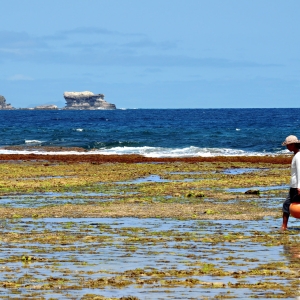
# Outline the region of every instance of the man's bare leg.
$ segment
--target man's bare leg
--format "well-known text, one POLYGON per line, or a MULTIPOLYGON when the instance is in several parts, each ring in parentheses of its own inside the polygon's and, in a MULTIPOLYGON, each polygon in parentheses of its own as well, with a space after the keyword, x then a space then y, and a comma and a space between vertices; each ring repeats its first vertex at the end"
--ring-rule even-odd
POLYGON ((282 221, 283 220, 281 228, 282 232, 283 231, 287 229, 287 226, 289 218, 289 214, 285 212, 283 212, 283 217, 282 221))

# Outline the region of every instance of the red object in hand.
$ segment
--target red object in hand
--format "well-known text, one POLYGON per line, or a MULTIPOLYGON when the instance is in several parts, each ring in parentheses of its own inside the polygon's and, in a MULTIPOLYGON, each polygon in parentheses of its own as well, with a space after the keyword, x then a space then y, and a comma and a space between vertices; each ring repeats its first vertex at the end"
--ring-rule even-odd
POLYGON ((290 209, 289 207, 290 213, 294 218, 300 218, 300 202, 294 202, 290 204, 290 209))

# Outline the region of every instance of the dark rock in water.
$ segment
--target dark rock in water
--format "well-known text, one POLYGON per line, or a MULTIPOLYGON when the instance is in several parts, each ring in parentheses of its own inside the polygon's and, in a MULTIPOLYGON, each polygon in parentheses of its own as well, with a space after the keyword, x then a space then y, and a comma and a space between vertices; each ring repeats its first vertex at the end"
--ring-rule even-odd
POLYGON ((108 102, 104 100, 104 95, 102 94, 93 94, 93 93, 89 91, 85 91, 83 92, 66 92, 64 93, 64 97, 66 101, 66 107, 63 109, 88 110, 95 110, 99 109, 106 110, 112 110, 116 109, 116 108, 115 104, 108 103, 108 102))
POLYGON ((0 96, 0 110, 9 110, 16 109, 10 105, 12 104, 7 104, 6 101, 5 97, 1 95, 0 96))
POLYGON ((248 190, 244 193, 246 194, 259 195, 260 194, 260 190, 248 190))

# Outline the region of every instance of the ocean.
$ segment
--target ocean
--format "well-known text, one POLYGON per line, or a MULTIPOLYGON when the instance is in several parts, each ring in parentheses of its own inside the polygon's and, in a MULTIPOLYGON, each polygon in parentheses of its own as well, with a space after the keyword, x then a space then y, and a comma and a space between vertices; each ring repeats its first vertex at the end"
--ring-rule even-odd
POLYGON ((31 146, 42 149, 43 146, 63 147, 64 151, 59 153, 77 153, 67 147, 81 147, 89 151, 83 153, 108 154, 138 154, 149 157, 184 157, 230 155, 275 155, 289 152, 281 144, 287 135, 293 134, 300 137, 300 109, 291 108, 281 109, 272 109, 128 109, 83 111, 61 110, 50 111, 26 110, 0 111, 0 154, 17 153, 34 153, 36 149, 30 150, 31 146), (7 146, 19 146, 17 150, 6 150, 7 146))

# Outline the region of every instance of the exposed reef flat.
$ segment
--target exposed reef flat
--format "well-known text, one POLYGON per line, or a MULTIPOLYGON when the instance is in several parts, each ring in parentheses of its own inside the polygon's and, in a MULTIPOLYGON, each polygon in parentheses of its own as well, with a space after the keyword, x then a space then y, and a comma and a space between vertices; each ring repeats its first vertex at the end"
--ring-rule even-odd
POLYGON ((71 148, 42 148, 49 154, 9 155, 0 155, 0 218, 2 255, 0 273, 1 298, 44 299, 55 295, 56 299, 67 299, 71 297, 84 300, 101 299, 144 299, 146 294, 151 299, 173 299, 178 296, 183 299, 199 299, 199 294, 211 299, 269 298, 295 299, 299 294, 300 259, 299 242, 300 228, 295 219, 291 218, 289 230, 283 233, 278 230, 281 224, 281 205, 287 193, 286 185, 289 180, 291 155, 286 156, 163 158, 148 158, 136 155, 100 155, 81 152, 74 155, 51 155, 50 150, 65 151, 71 148), (261 190, 260 195, 247 194, 233 189, 250 189, 257 185, 261 190))
POLYGON ((0 197, 12 197, 23 194, 22 201, 26 199, 26 195, 35 195, 40 194, 43 199, 48 194, 57 200, 61 198, 62 202, 50 207, 35 207, 34 202, 28 207, 17 207, 13 201, 12 207, 0 206, 0 217, 11 218, 16 214, 26 218, 36 214, 40 217, 134 217, 143 218, 150 217, 169 218, 230 220, 252 220, 261 219, 267 216, 280 218, 281 211, 277 204, 283 201, 277 199, 286 194, 289 171, 290 157, 246 157, 148 158, 137 155, 91 155, 82 153, 76 155, 54 154, 0 155, 0 169, 2 176, 0 180, 0 197), (260 187, 263 195, 249 195, 242 191, 230 191, 230 189, 252 189, 256 186, 260 187), (228 174, 229 169, 246 169, 250 166, 255 169, 250 172, 228 174), (68 205, 64 204, 64 199, 68 199, 68 205), (276 205, 276 210, 272 206, 273 201, 276 205))

